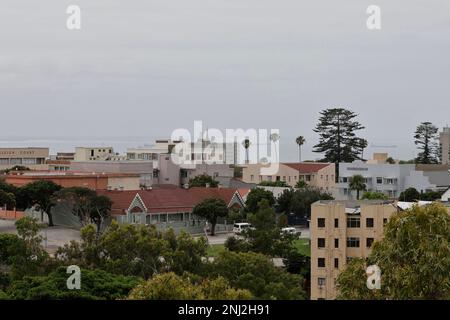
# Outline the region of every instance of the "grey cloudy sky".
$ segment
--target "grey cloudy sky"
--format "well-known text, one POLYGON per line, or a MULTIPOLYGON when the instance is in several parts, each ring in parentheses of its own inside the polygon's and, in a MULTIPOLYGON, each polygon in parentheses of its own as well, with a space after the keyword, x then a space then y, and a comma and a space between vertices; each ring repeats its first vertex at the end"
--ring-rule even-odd
POLYGON ((143 136, 154 137, 169 136, 174 128, 192 128, 194 120, 203 120, 210 128, 279 128, 282 139, 282 160, 296 160, 295 135, 304 135, 308 141, 303 151, 306 158, 318 157, 309 151, 319 138, 313 131, 320 109, 342 105, 356 111, 366 128, 362 134, 373 145, 397 145, 399 148, 372 148, 368 151, 388 151, 398 157, 409 158, 413 156, 412 132, 420 121, 430 120, 440 127, 450 122, 450 0, 317 0, 311 1, 293 0, 40 0, 2 0, 0 14, 0 96, 1 114, 0 136, 4 139, 21 136, 42 137, 143 136), (371 4, 380 5, 382 12, 382 31, 369 31, 366 27, 366 9, 371 4), (66 30, 66 8, 72 4, 80 5, 82 12, 82 31, 66 30))

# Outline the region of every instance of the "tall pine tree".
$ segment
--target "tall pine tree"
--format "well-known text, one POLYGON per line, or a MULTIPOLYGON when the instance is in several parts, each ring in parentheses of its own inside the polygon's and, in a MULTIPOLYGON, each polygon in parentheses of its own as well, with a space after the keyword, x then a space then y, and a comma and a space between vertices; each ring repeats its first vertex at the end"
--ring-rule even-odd
POLYGON ((438 128, 429 122, 422 122, 416 129, 414 137, 415 139, 415 143, 418 147, 419 151, 420 150, 416 159, 416 163, 427 164, 434 164, 439 162, 439 150, 437 141, 438 139, 438 128))
POLYGON ((322 161, 335 163, 336 175, 336 181, 338 181, 339 175, 339 163, 344 162, 352 162, 358 159, 362 159, 362 151, 368 145, 366 140, 356 136, 355 132, 365 128, 357 121, 353 119, 358 115, 349 110, 342 108, 332 108, 321 111, 319 121, 314 131, 320 134, 320 138, 319 143, 314 146, 313 152, 322 153, 326 156, 322 161))

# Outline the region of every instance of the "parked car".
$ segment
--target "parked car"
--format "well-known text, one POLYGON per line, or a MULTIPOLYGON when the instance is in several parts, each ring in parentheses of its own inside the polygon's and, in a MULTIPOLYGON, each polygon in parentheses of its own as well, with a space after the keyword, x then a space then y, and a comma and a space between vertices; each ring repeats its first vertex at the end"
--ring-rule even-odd
POLYGON ((281 232, 285 234, 290 234, 295 236, 299 238, 301 236, 301 232, 296 229, 295 227, 286 227, 281 229, 281 232))
POLYGON ((250 223, 235 223, 233 228, 233 232, 236 234, 239 234, 248 229, 252 227, 250 223))

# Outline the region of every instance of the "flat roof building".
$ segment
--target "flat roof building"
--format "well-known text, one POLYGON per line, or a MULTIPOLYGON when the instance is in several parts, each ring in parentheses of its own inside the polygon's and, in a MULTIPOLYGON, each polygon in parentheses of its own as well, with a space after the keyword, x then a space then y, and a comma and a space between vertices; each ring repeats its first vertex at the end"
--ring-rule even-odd
POLYGON ((39 171, 22 171, 4 176, 5 182, 19 187, 34 182, 42 180, 51 181, 63 187, 85 187, 94 190, 139 190, 140 186, 139 180, 140 176, 139 174, 126 173, 97 173, 75 172, 39 171))
POLYGON ((32 170, 46 170, 47 168, 46 161, 49 157, 49 148, 41 148, 31 147, 29 148, 0 148, 0 170, 4 170, 12 168, 16 166, 21 166, 26 167, 32 170))

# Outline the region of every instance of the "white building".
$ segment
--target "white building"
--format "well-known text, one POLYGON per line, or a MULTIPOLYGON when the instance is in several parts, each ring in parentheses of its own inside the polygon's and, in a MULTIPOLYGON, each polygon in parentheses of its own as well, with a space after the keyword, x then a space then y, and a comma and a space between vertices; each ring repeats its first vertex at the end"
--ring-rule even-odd
POLYGON ((397 198, 403 190, 411 187, 424 192, 431 190, 436 190, 437 186, 430 182, 430 178, 421 171, 416 170, 415 164, 372 164, 361 161, 356 161, 352 163, 341 163, 339 166, 339 181, 336 185, 336 190, 335 194, 336 198, 341 200, 356 199, 356 191, 351 191, 349 187, 350 178, 356 175, 362 175, 365 179, 366 187, 367 191, 378 191, 384 193, 390 198, 397 198))

